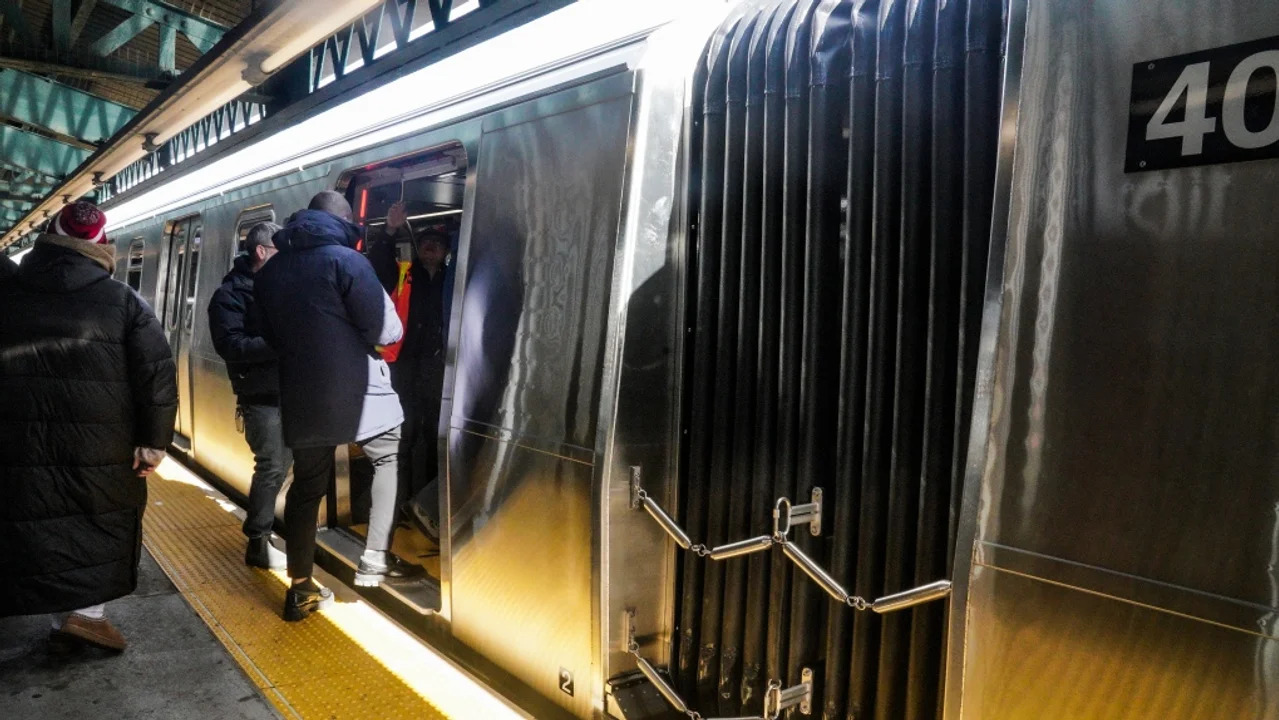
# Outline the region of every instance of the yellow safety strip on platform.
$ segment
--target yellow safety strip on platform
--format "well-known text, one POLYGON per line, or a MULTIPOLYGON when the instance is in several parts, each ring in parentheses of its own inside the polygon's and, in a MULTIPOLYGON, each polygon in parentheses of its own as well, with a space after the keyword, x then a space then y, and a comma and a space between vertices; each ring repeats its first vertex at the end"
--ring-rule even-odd
POLYGON ((166 459, 148 481, 149 498, 144 520, 144 542, 163 570, 261 691, 286 718, 360 719, 517 718, 522 716, 413 635, 409 634, 350 590, 317 569, 315 579, 333 590, 336 601, 301 623, 286 623, 280 618, 287 582, 286 574, 250 568, 243 563, 245 544, 235 506, 172 459, 166 459))

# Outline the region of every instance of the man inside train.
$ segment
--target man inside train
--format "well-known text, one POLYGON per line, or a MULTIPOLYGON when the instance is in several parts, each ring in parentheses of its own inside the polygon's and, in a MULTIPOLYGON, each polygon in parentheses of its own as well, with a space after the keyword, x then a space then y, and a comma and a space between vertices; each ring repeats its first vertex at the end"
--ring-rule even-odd
POLYGON ((453 274, 448 263, 450 238, 442 229, 430 228, 416 234, 408 220, 404 202, 396 202, 390 206, 385 226, 376 226, 370 240, 370 259, 393 300, 405 331, 402 342, 383 349, 383 356, 390 364, 393 384, 402 402, 406 416, 400 454, 402 488, 406 491, 404 513, 425 535, 439 541, 438 462, 437 429, 441 406, 448 321, 451 303, 453 274), (412 263, 397 262, 394 248, 408 243, 415 249, 412 263))
POLYGON ((270 543, 277 498, 293 460, 291 450, 284 444, 280 412, 277 355, 262 335, 261 314, 254 300, 254 277, 278 251, 271 239, 281 226, 265 221, 254 226, 245 238, 245 253, 236 258, 232 268, 212 297, 208 310, 209 326, 215 349, 225 362, 232 389, 237 399, 236 418, 255 459, 243 530, 248 540, 245 558, 246 565, 267 569, 285 569, 285 555, 270 543))
POLYGON ((365 547, 354 578, 357 586, 375 587, 386 580, 408 579, 425 573, 419 565, 402 561, 390 551, 396 510, 398 451, 404 414, 391 382, 389 370, 376 348, 400 340, 403 328, 369 261, 356 250, 363 233, 352 221, 351 206, 341 194, 326 190, 314 196, 308 208, 295 213, 273 239, 280 253, 255 277, 255 296, 262 311, 264 336, 279 354, 280 398, 284 438, 294 455, 294 480, 286 496, 285 525, 288 572, 292 580, 283 611, 285 621, 300 621, 316 610, 331 593, 312 582, 319 505, 333 477, 335 448, 348 443, 357 443, 374 466, 372 503, 365 547))

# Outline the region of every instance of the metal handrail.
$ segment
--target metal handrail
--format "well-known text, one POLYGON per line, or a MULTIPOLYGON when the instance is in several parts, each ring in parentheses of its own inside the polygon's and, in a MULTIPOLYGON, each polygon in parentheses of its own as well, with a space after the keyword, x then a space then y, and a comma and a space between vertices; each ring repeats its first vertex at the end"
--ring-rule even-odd
POLYGON ((809 668, 802 668, 801 683, 789 688, 782 688, 780 681, 770 679, 763 700, 763 715, 707 718, 688 706, 676 690, 640 652, 633 623, 633 611, 628 610, 626 618, 626 650, 635 659, 638 669, 672 707, 692 720, 778 720, 783 712, 791 708, 797 708, 802 715, 811 714, 813 691, 813 671, 809 668))
POLYGON ((680 548, 717 561, 740 557, 780 546, 784 555, 835 600, 861 611, 870 610, 878 614, 894 612, 948 597, 952 588, 952 581, 943 579, 871 600, 850 593, 832 576, 789 539, 789 534, 794 525, 809 524, 811 534, 819 535, 822 515, 822 489, 812 489, 812 502, 796 506, 786 497, 777 499, 773 512, 773 534, 755 537, 709 548, 703 544, 693 542, 685 530, 641 487, 639 468, 631 468, 632 508, 643 508, 680 548))

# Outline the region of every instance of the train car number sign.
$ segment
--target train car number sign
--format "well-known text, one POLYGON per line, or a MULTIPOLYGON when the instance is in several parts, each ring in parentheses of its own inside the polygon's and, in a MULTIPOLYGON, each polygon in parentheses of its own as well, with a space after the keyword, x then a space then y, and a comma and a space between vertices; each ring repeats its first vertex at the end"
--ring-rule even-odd
POLYGON ((1133 65, 1125 173, 1274 158, 1279 157, 1279 107, 1276 87, 1279 82, 1279 36, 1182 55, 1140 62, 1133 65))

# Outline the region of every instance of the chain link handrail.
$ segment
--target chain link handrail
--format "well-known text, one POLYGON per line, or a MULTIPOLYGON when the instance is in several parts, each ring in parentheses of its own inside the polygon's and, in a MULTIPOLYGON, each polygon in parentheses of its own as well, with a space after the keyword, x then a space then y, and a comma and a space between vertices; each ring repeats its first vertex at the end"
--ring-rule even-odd
POLYGON ((763 700, 763 715, 708 718, 691 709, 674 688, 641 653, 636 640, 632 614, 628 612, 627 619, 626 651, 633 657, 640 672, 657 690, 672 707, 692 720, 778 720, 786 709, 797 707, 802 715, 810 715, 813 692, 813 674, 811 669, 803 668, 801 684, 788 688, 783 688, 779 680, 769 680, 763 700))
POLYGON ((773 533, 708 548, 702 543, 693 543, 687 532, 641 487, 639 467, 632 467, 631 472, 632 508, 643 508, 678 546, 699 556, 719 561, 764 551, 774 546, 780 546, 784 555, 835 600, 859 611, 870 610, 880 614, 904 609, 949 596, 953 584, 948 580, 941 580, 872 600, 850 593, 833 577, 790 540, 790 533, 795 525, 808 524, 812 535, 820 534, 822 514, 822 488, 812 488, 812 502, 800 505, 793 504, 787 497, 780 497, 773 506, 773 533))

